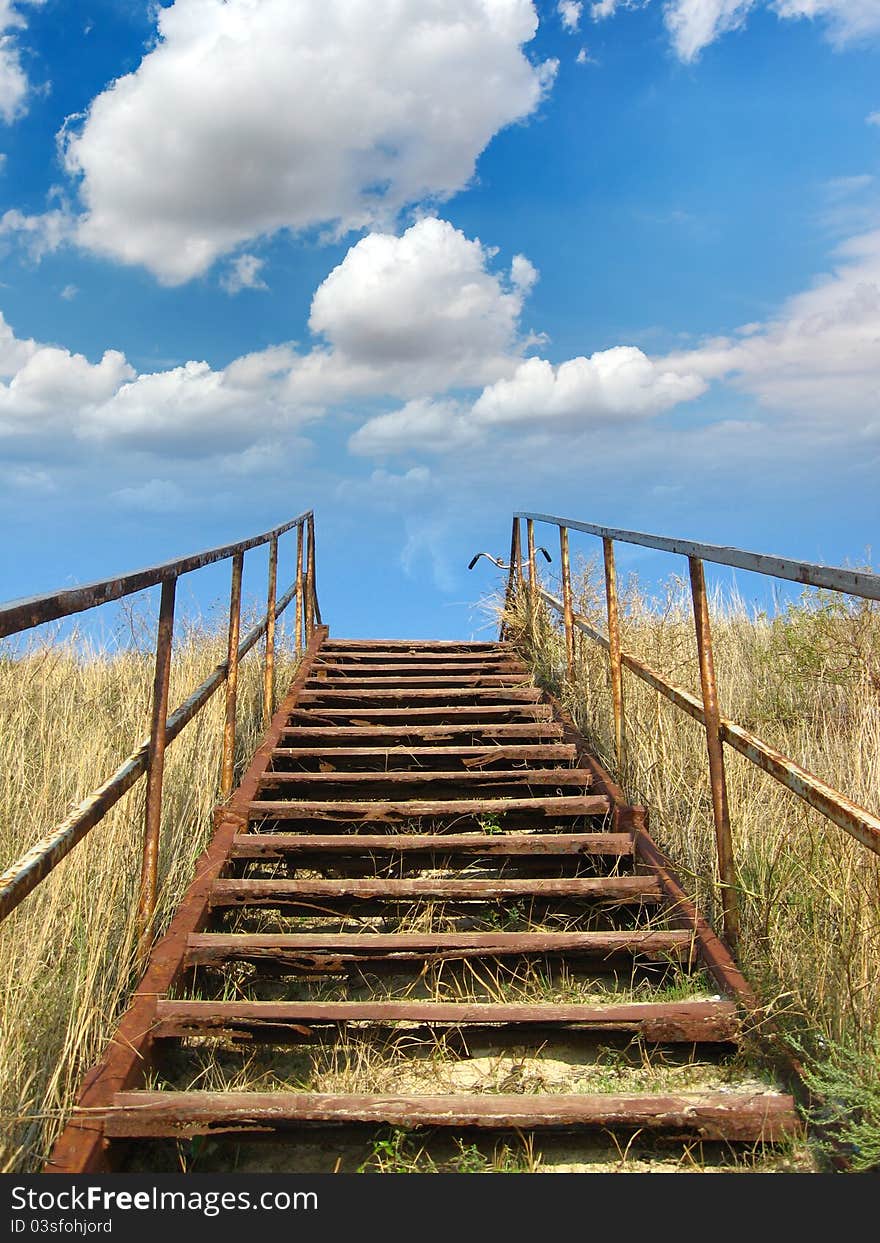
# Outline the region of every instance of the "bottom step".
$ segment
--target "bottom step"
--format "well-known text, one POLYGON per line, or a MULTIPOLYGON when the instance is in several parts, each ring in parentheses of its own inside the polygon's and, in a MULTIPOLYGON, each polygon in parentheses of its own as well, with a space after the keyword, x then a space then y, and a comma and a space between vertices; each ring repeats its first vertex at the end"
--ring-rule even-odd
POLYGON ((409 1128, 426 1126, 495 1129, 534 1129, 625 1128, 719 1140, 747 1142, 777 1142, 800 1131, 792 1097, 780 1094, 701 1093, 668 1096, 552 1095, 482 1095, 375 1096, 272 1092, 131 1092, 117 1094, 103 1122, 109 1138, 188 1138, 198 1135, 272 1132, 305 1124, 385 1124, 409 1128))

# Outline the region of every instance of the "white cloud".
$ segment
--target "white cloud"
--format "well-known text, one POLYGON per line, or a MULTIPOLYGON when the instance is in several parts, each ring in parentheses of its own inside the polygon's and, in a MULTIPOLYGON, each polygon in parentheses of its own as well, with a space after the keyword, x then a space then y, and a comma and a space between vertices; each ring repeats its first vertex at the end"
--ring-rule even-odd
MULTIPOLYGON (((750 12, 760 5, 771 10, 781 19, 805 19, 821 21, 831 41, 839 46, 880 34, 880 0, 667 0, 664 9, 664 18, 676 54, 685 62, 695 61, 704 49, 725 34, 744 25, 750 12)), ((641 7, 651 0, 599 0, 591 6, 591 17, 596 21, 613 17, 619 10, 641 7)))
POLYGON ((33 6, 40 6, 46 0, 0 0, 0 119, 9 125, 27 112, 27 100, 30 84, 21 60, 21 49, 17 36, 9 32, 24 29, 28 23, 21 9, 21 3, 28 3, 33 6))
POLYGON ((562 425, 577 431, 606 422, 618 422, 649 417, 703 394, 708 383, 693 370, 681 370, 653 361, 635 347, 619 347, 566 361, 557 366, 537 357, 520 362, 511 377, 489 385, 469 407, 455 401, 413 401, 394 411, 371 418, 350 438, 350 449, 358 455, 381 456, 414 450, 442 453, 465 448, 484 439, 492 429, 513 428, 525 434, 544 434, 562 425))
POLYGON ((677 55, 684 61, 693 61, 703 49, 723 34, 742 26, 749 12, 757 0, 673 0, 666 6, 665 19, 677 55))
POLYGON ((576 31, 579 25, 583 8, 583 4, 577 0, 560 0, 557 6, 557 10, 560 16, 563 26, 568 30, 572 32, 576 31))
POLYGON ((880 110, 869 114, 866 118, 866 123, 870 125, 880 127, 880 110))
POLYGON ((645 7, 651 0, 597 0, 591 6, 590 12, 593 21, 601 21, 614 16, 618 9, 622 10, 645 7))
POLYGON ((265 265, 265 260, 251 254, 246 253, 236 257, 232 262, 228 271, 221 280, 221 285, 230 295, 234 295, 245 289, 265 291, 269 288, 259 274, 265 265))
POLYGON ((413 450, 432 453, 444 453, 468 447, 481 440, 481 431, 465 406, 457 401, 435 401, 421 399, 408 402, 401 408, 372 418, 357 430, 349 440, 349 450, 360 456, 385 456, 413 450))
POLYGON ((72 235, 73 221, 65 208, 55 208, 41 214, 26 214, 17 209, 7 210, 0 219, 0 236, 18 236, 32 259, 38 262, 45 254, 54 252, 72 235))
POLYGON ((256 393, 237 387, 226 372, 213 370, 205 361, 189 361, 184 365, 160 372, 139 375, 118 387, 101 405, 84 412, 79 434, 104 442, 126 444, 177 456, 209 456, 222 450, 229 451, 252 443, 284 421, 289 412, 278 402, 276 386, 269 384, 256 393))
POLYGON ((473 414, 478 421, 488 425, 539 424, 547 420, 580 423, 586 421, 631 419, 655 415, 681 402, 691 400, 705 391, 706 383, 693 372, 680 372, 653 361, 638 348, 619 346, 584 357, 568 360, 555 367, 544 359, 530 358, 519 365, 513 377, 502 380, 484 390, 473 407, 473 414))
POLYGON ((62 289, 60 293, 61 298, 66 301, 72 301, 77 295, 79 291, 77 286, 71 284, 67 284, 62 289))
POLYGON ((62 135, 66 168, 80 178, 84 212, 77 231, 80 244, 123 262, 148 266, 164 283, 175 284, 203 273, 219 255, 278 230, 333 225, 344 231, 388 222, 406 204, 452 195, 469 182, 479 154, 498 130, 533 113, 553 78, 555 62, 533 65, 521 50, 536 34, 537 16, 531 0, 422 0, 418 7, 389 0, 180 0, 157 11, 158 41, 135 72, 113 82, 62 135))
POLYGON ((419 419, 423 439, 432 410, 440 447, 447 445, 453 435, 463 442, 473 440, 473 431, 463 419, 450 433, 438 396, 451 388, 480 388, 514 373, 526 343, 518 330, 524 300, 539 275, 525 255, 516 255, 507 271, 492 272, 495 252, 433 216, 420 219, 400 236, 371 233, 356 244, 316 290, 309 321, 317 340, 310 350, 285 342, 233 360, 223 370, 201 360, 138 375, 118 351, 109 351, 94 365, 80 355, 33 341, 19 340, 0 316, 0 435, 48 436, 47 450, 62 442, 55 428, 67 432, 68 444, 75 440, 191 458, 262 452, 266 444, 289 444, 299 428, 341 403, 374 397, 419 399, 403 415, 390 415, 392 426, 384 432, 380 423, 370 434, 377 442, 383 436, 394 438, 394 418, 419 419))
POLYGON ((790 412, 797 418, 818 420, 856 429, 876 421, 880 397, 880 229, 849 240, 837 249, 838 266, 814 287, 788 300, 776 318, 759 327, 749 324, 750 334, 743 340, 720 339, 704 343, 699 349, 666 359, 673 366, 690 369, 708 379, 726 379, 758 397, 765 405, 790 412))
POLYGON ((28 342, 10 342, 6 339, 7 349, 16 370, 7 384, 0 383, 0 434, 44 437, 54 429, 74 423, 83 413, 109 398, 123 381, 134 374, 122 354, 114 350, 107 350, 98 364, 91 364, 83 355, 71 353, 65 349, 28 342))
POLYGON ((327 353, 317 352, 290 376, 293 383, 313 388, 316 380, 347 383, 360 390, 371 371, 385 390, 416 394, 464 384, 484 384, 509 370, 517 344, 518 322, 524 299, 537 279, 537 271, 523 255, 514 257, 508 280, 488 270, 493 254, 477 240, 471 240, 445 220, 425 217, 399 236, 372 233, 357 243, 317 289, 308 323, 312 331, 325 337, 332 349, 327 353))
POLYGON ((789 18, 824 19, 828 24, 832 40, 841 44, 880 34, 880 0, 773 0, 773 7, 780 17, 789 18))

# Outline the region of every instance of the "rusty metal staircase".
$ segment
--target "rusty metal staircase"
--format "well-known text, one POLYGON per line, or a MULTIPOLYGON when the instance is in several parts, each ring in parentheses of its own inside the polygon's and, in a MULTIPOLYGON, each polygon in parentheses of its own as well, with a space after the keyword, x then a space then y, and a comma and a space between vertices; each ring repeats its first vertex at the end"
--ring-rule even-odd
POLYGON ((550 1091, 329 1091, 304 1087, 186 1089, 175 1080, 187 1049, 312 1048, 367 1033, 453 1035, 462 1050, 475 1035, 540 1047, 555 1039, 636 1041, 651 1048, 731 1054, 756 1013, 756 1001, 727 949, 689 902, 669 864, 648 834, 643 809, 628 805, 558 703, 535 686, 512 644, 334 640, 317 627, 298 673, 239 787, 216 813, 216 833, 166 934, 155 946, 142 982, 101 1064, 88 1077, 70 1123, 57 1142, 47 1169, 71 1173, 124 1167, 143 1142, 187 1141, 200 1135, 231 1143, 341 1124, 418 1128, 639 1133, 733 1143, 776 1143, 800 1130, 792 1098, 772 1088, 623 1093, 550 1091), (552 977, 561 968, 579 979, 621 982, 619 998, 523 1000, 514 987, 525 963, 552 977), (438 999, 425 982, 469 968, 498 986, 489 998, 438 999), (711 980, 712 995, 664 995, 668 974, 711 980))

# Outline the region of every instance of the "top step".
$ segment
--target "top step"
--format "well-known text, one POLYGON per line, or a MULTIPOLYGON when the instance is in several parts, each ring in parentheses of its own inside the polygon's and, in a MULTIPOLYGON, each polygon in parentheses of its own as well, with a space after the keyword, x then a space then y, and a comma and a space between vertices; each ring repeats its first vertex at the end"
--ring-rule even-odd
POLYGON ((508 653, 513 650, 510 644, 495 642, 479 642, 448 640, 386 640, 326 639, 321 647, 322 653, 340 651, 347 652, 380 650, 409 651, 417 652, 422 650, 433 651, 443 650, 479 653, 508 653))

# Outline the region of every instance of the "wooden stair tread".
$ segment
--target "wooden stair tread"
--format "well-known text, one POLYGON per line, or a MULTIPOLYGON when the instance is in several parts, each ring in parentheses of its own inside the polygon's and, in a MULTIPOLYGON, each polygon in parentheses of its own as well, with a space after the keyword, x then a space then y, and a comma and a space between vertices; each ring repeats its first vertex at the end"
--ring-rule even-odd
POLYGON ((273 758, 306 760, 310 759, 323 760, 383 758, 390 760, 422 759, 444 757, 460 759, 463 764, 477 767, 476 761, 497 762, 504 760, 574 760, 576 753, 575 748, 568 744, 549 744, 527 745, 508 744, 491 747, 476 745, 449 747, 437 747, 396 745, 392 747, 335 747, 331 749, 319 747, 276 747, 272 753, 273 758))
POLYGON ((482 705, 457 704, 417 707, 373 707, 367 704, 361 706, 333 707, 315 704, 295 709, 290 716, 313 721, 321 718, 355 717, 406 720, 416 717, 447 715, 473 717, 491 724, 489 718, 523 717, 533 720, 549 720, 552 714, 550 707, 539 702, 521 703, 501 703, 494 701, 482 705))
POLYGON ((108 1136, 122 1138, 169 1136, 179 1138, 222 1131, 246 1133, 291 1124, 360 1122, 398 1125, 502 1128, 621 1127, 692 1133, 706 1140, 777 1141, 799 1130, 792 1097, 775 1093, 702 1092, 671 1095, 542 1095, 516 1094, 346 1095, 282 1092, 144 1092, 117 1092, 103 1122, 108 1136))
POLYGON ((329 1023, 406 1023, 463 1025, 480 1024, 564 1025, 605 1032, 633 1032, 658 1042, 728 1042, 736 1040, 741 1030, 736 1006, 732 1002, 707 1000, 670 1003, 612 1003, 603 1005, 535 1003, 448 1003, 428 1001, 354 1001, 342 1002, 214 1001, 160 1000, 157 1004, 154 1038, 207 1034, 239 1028, 250 1034, 259 1034, 261 1027, 329 1023))
POLYGON ((472 735, 479 734, 494 739, 517 737, 561 739, 564 735, 563 727, 549 721, 499 723, 447 724, 391 725, 323 725, 310 716, 305 723, 285 727, 282 731, 282 737, 301 737, 305 735, 323 739, 346 738, 351 739, 400 737, 445 740, 460 735, 472 735))
POLYGON ((479 855, 493 856, 592 855, 630 856, 633 852, 633 840, 630 834, 598 833, 566 834, 504 832, 496 834, 479 833, 463 834, 389 834, 375 835, 267 834, 249 833, 235 836, 230 853, 230 858, 247 859, 282 857, 289 854, 329 852, 335 855, 363 853, 425 853, 479 855))
POLYGON ((263 879, 221 880, 215 883, 210 896, 211 907, 294 903, 298 900, 344 898, 410 901, 431 899, 447 901, 475 900, 575 898, 599 901, 657 903, 662 897, 658 882, 651 876, 632 875, 570 878, 460 879, 426 878, 353 878, 322 880, 263 879))
POLYGON ((337 769, 331 772, 294 772, 279 770, 269 771, 259 779, 258 788, 295 785, 309 786, 356 785, 368 786, 385 784, 398 785, 449 784, 550 786, 587 788, 592 784, 593 774, 587 769, 539 769, 521 768, 493 770, 472 769, 353 771, 337 769))
POLYGON ((657 959, 693 957, 693 937, 691 932, 673 929, 660 931, 609 931, 582 933, 536 933, 508 932, 359 934, 345 933, 196 933, 188 937, 186 959, 188 965, 215 965, 228 961, 271 961, 310 968, 313 963, 322 968, 368 962, 390 964, 432 960, 486 957, 582 955, 603 958, 638 956, 657 959))
POLYGON ((361 800, 280 800, 276 799, 254 800, 248 804, 251 819, 262 817, 275 820, 325 820, 337 822, 380 823, 399 823, 421 818, 456 817, 481 818, 527 814, 539 818, 572 818, 606 816, 610 810, 609 800, 605 796, 593 795, 521 798, 434 800, 367 801, 361 800))

